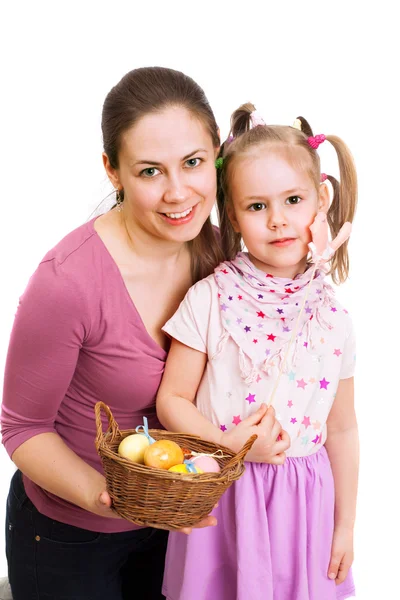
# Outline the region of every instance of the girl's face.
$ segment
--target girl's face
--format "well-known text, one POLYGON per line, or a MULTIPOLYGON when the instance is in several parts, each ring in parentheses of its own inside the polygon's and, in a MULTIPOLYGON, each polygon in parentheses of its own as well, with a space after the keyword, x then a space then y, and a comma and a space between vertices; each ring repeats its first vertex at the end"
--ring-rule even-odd
POLYGON ((256 267, 275 276, 291 279, 305 270, 308 251, 308 244, 311 240, 310 226, 319 210, 327 211, 329 206, 329 194, 326 186, 322 184, 318 193, 309 175, 303 170, 294 168, 283 155, 265 148, 257 150, 257 155, 249 156, 238 160, 232 167, 230 187, 232 203, 228 205, 228 213, 235 231, 240 232, 251 259, 256 267))
POLYGON ((183 107, 171 107, 162 111, 144 116, 130 129, 123 135, 119 158, 119 168, 114 170, 110 165, 107 156, 103 155, 104 164, 109 177, 115 188, 124 189, 123 216, 133 227, 159 239, 182 243, 193 239, 198 235, 214 204, 216 195, 216 180, 215 159, 218 149, 214 148, 210 134, 202 122, 183 107))

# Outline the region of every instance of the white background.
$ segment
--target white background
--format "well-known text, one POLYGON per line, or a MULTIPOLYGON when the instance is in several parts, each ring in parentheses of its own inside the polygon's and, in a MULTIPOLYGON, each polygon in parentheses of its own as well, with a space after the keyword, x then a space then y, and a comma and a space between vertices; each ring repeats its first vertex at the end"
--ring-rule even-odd
MULTIPOLYGON (((183 70, 204 87, 224 136, 227 132, 230 113, 241 103, 251 100, 269 123, 291 123, 299 114, 307 117, 316 133, 337 134, 347 142, 355 156, 359 177, 359 208, 351 242, 351 279, 339 290, 339 297, 352 314, 358 334, 357 403, 362 449, 362 462, 356 533, 356 559, 354 568, 360 600, 399 598, 398 579, 399 507, 397 450, 400 412, 399 373, 397 363, 399 329, 398 304, 394 291, 398 288, 399 189, 399 99, 394 87, 399 78, 399 51, 394 2, 265 2, 201 1, 83 2, 16 2, 2 3, 0 40, 1 82, 0 139, 1 201, 0 226, 1 259, 0 368, 2 372, 15 309, 29 277, 44 254, 67 232, 84 222, 110 190, 102 168, 100 118, 105 94, 126 72, 138 66, 161 65, 183 70)), ((4 519, 4 507, 12 464, 1 447, 0 522, 4 519)), ((336 175, 334 156, 327 143, 320 148, 323 170, 336 175)), ((6 573, 3 542, 0 538, 0 576, 6 573)))

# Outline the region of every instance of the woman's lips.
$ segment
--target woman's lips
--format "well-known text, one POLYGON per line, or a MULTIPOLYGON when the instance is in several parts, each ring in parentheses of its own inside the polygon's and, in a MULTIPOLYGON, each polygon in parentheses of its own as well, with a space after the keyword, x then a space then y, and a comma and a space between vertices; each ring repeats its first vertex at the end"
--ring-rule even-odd
MULTIPOLYGON (((159 213, 163 220, 170 224, 174 226, 185 224, 189 222, 193 219, 194 215, 195 214, 197 205, 196 205, 194 206, 193 206, 188 214, 182 217, 175 217, 169 216, 165 213, 159 213)), ((180 214, 188 211, 180 211, 179 213, 175 212, 175 214, 180 214)), ((171 212, 167 213, 170 214, 174 214, 171 212)))

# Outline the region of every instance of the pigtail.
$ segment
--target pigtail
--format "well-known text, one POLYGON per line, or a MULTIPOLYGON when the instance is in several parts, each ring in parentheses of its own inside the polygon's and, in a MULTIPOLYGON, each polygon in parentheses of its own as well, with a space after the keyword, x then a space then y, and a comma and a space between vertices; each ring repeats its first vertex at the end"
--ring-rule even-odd
POLYGON ((245 103, 235 110, 231 117, 231 130, 230 132, 234 139, 251 129, 251 120, 250 115, 256 110, 253 104, 249 103, 245 103))
POLYGON ((299 121, 300 125, 300 129, 307 137, 312 136, 313 136, 313 132, 311 127, 308 122, 304 117, 300 116, 299 115, 295 121, 299 121))
MULTIPOLYGON (((347 221, 352 222, 355 214, 357 203, 357 176, 353 158, 347 146, 341 139, 336 136, 327 136, 326 138, 332 145, 335 149, 338 158, 340 178, 340 183, 333 176, 327 176, 333 187, 333 198, 327 216, 332 238, 335 238, 343 224, 347 221)), ((338 248, 332 260, 331 267, 331 272, 332 278, 335 283, 342 283, 348 278, 349 269, 348 240, 343 245, 338 248)))

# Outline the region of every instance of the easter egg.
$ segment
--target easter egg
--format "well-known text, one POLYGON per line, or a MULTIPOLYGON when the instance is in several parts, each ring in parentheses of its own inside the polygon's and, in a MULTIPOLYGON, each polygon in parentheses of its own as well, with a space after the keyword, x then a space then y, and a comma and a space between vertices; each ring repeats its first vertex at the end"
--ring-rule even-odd
POLYGON ((122 457, 127 458, 134 462, 143 464, 144 460, 144 456, 145 452, 149 445, 148 439, 145 435, 141 434, 132 434, 123 439, 118 448, 118 452, 122 457))
MULTIPOLYGON (((178 473, 182 473, 186 474, 190 473, 190 472, 186 464, 178 464, 168 469, 168 471, 178 473)), ((194 468, 196 469, 196 473, 199 474, 204 473, 201 469, 196 466, 194 468)))
POLYGON ((213 457, 207 456, 200 456, 192 459, 195 466, 201 469, 204 473, 211 472, 220 472, 220 467, 217 461, 213 457))
POLYGON ((184 456, 182 450, 177 443, 170 440, 160 440, 148 446, 145 451, 144 458, 144 464, 148 466, 159 468, 167 470, 171 467, 184 462, 184 456))

